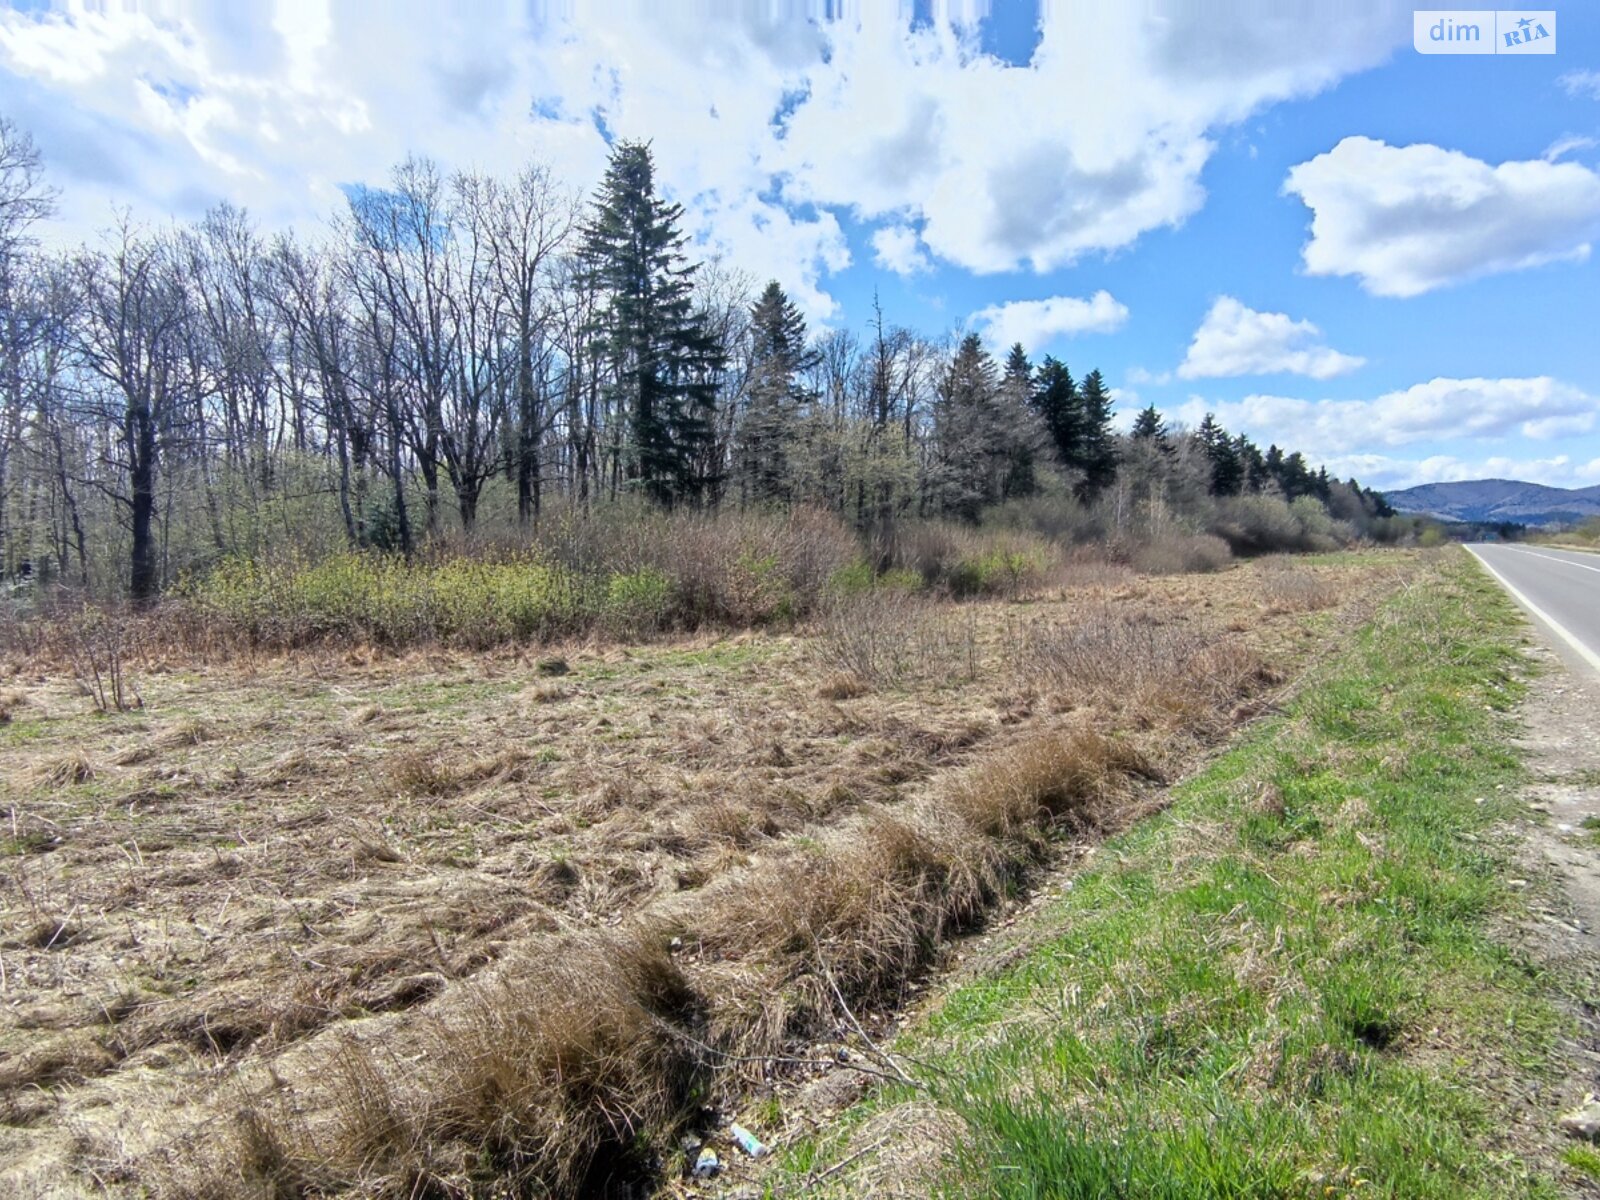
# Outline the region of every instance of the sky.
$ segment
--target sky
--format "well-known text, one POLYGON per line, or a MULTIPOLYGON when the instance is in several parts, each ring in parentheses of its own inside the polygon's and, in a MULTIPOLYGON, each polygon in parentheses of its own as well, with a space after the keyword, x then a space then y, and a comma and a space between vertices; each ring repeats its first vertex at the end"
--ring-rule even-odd
POLYGON ((47 240, 92 243, 122 210, 151 225, 195 219, 221 200, 245 207, 267 232, 294 226, 315 237, 355 185, 380 186, 407 154, 507 174, 536 159, 581 194, 591 194, 615 139, 651 140, 662 190, 681 204, 700 253, 787 288, 814 327, 865 328, 877 299, 887 319, 935 335, 977 331, 1000 354, 1013 342, 1107 378, 1125 423, 1146 403, 1191 426, 1213 411, 1224 425, 1376 487, 1505 476, 1570 487, 1600 484, 1600 92, 1600 6, 1589 0, 1554 10, 1555 54, 1422 55, 1413 47, 1413 9, 1382 0, 1143 0, 906 4, 890 0, 512 3, 339 0, 14 3, 0 9, 0 111, 34 136, 62 198, 47 240))

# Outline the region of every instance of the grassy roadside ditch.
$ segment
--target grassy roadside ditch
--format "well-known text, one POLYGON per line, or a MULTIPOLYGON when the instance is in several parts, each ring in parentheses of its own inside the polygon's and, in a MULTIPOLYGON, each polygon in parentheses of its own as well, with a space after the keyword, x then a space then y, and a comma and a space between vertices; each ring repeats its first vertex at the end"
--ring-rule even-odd
POLYGON ((1562 1195, 1547 1147, 1528 1145, 1527 1126, 1512 1119, 1507 1078, 1542 1089, 1556 1076, 1566 1018, 1553 981, 1494 935, 1526 910, 1527 896, 1512 885, 1518 764, 1506 711, 1521 692, 1516 613, 1491 582, 1458 553, 1386 605, 1357 641, 1278 718, 1182 787, 1167 811, 1106 846, 1095 868, 1039 916, 1032 950, 1000 974, 961 985, 901 1041, 921 1086, 891 1088, 849 1111, 825 1134, 790 1146, 767 1181, 768 1194, 914 1194, 1016 1197, 1541 1197, 1562 1195))

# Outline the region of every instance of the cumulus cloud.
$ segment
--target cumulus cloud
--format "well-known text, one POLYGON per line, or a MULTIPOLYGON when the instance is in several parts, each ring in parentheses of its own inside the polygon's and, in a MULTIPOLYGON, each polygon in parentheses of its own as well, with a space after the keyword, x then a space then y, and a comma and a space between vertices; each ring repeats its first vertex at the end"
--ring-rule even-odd
MULTIPOLYGON (((282 0, 274 6, 204 5, 0 9, 0 105, 36 135, 65 191, 64 224, 80 231, 105 223, 113 200, 147 217, 193 217, 221 198, 247 205, 270 226, 320 219, 339 205, 341 183, 381 183, 390 165, 414 150, 455 166, 507 167, 536 155, 582 190, 598 181, 610 137, 653 138, 664 190, 685 204, 693 233, 755 275, 778 277, 814 318, 834 311, 825 278, 849 263, 840 215, 921 231, 917 253, 977 272, 1055 268, 1088 253, 1117 250, 1152 229, 1181 223, 1204 199, 1199 180, 1217 132, 1280 100, 1308 95, 1385 58, 1406 29, 1395 0, 1379 0, 1354 16, 1320 0, 1234 10, 1202 0, 1163 0, 1153 5, 1046 5, 1033 58, 1018 65, 982 52, 972 13, 912 23, 898 4, 844 6, 845 17, 810 20, 790 6, 524 5, 474 8, 468 20, 445 6, 365 0, 282 0)), ((916 263, 903 233, 874 246, 888 262, 916 263)))
POLYGON ((1342 353, 1320 344, 1321 331, 1308 320, 1296 321, 1284 314, 1255 311, 1231 296, 1218 296, 1202 321, 1176 374, 1183 378, 1227 377, 1251 374, 1294 373, 1325 381, 1363 366, 1365 359, 1342 353))
POLYGON ((1201 205, 1200 171, 1214 149, 1210 134, 1275 101, 1310 94, 1385 57, 1403 30, 1399 6, 1384 0, 1355 15, 1314 0, 1234 11, 1202 0, 1168 0, 1158 5, 1047 5, 1034 58, 1020 67, 981 53, 959 27, 931 22, 908 31, 892 5, 863 5, 855 28, 832 27, 829 61, 808 74, 806 100, 787 116, 775 161, 791 178, 795 194, 819 203, 848 206, 869 219, 908 211, 922 218, 922 238, 934 255, 976 272, 1054 269, 1087 253, 1122 248, 1150 229, 1179 224, 1201 205))
POLYGON ((1109 333, 1121 328, 1130 311, 1106 291, 1101 289, 1088 299, 1060 296, 1039 300, 1015 301, 987 307, 972 314, 971 321, 992 347, 1004 349, 1019 342, 1032 354, 1059 338, 1084 333, 1109 333))
POLYGON ((812 318, 829 318, 837 307, 822 281, 851 262, 837 214, 788 204, 774 194, 774 175, 758 159, 774 135, 769 117, 825 44, 820 30, 802 21, 769 20, 749 7, 687 24, 662 19, 641 7, 629 19, 585 9, 566 18, 545 18, 534 5, 475 9, 468 20, 441 6, 283 0, 274 7, 229 5, 34 13, 0 9, 0 105, 35 136, 64 195, 61 227, 67 237, 83 237, 109 222, 113 204, 130 206, 142 220, 191 219, 224 198, 245 206, 268 228, 317 224, 343 205, 343 184, 383 184, 394 164, 413 152, 435 156, 448 166, 506 171, 537 158, 581 193, 599 181, 611 136, 653 139, 662 188, 687 205, 686 223, 706 254, 722 255, 758 278, 778 278, 812 318))
POLYGON ((876 229, 871 239, 874 250, 874 263, 903 277, 931 270, 933 265, 922 249, 916 232, 906 226, 894 225, 876 229))
POLYGON ((1600 398, 1548 376, 1521 378, 1438 378, 1368 400, 1311 400, 1269 395, 1251 395, 1237 401, 1210 402, 1193 396, 1172 414, 1189 425, 1197 424, 1208 410, 1226 427, 1255 439, 1330 455, 1455 438, 1498 438, 1519 436, 1539 441, 1586 434, 1599 427, 1600 398))
POLYGON ((1428 143, 1397 147, 1366 137, 1347 137, 1329 151, 1290 169, 1284 188, 1313 210, 1311 240, 1302 248, 1306 270, 1313 275, 1354 275, 1368 292, 1384 296, 1408 297, 1479 276, 1523 269, 1560 260, 1586 258, 1600 223, 1600 174, 1575 162, 1509 161, 1496 166, 1428 143))

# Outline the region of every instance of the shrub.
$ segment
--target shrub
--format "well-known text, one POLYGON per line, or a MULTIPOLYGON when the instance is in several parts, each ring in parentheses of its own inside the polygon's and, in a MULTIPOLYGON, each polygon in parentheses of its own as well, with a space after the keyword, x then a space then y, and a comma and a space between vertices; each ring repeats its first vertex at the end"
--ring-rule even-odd
POLYGON ((613 575, 607 583, 606 614, 613 627, 621 631, 664 628, 671 619, 673 607, 673 582, 664 572, 646 567, 628 573, 613 575))
POLYGON ((836 570, 830 577, 828 583, 828 592, 838 595, 856 595, 871 591, 878 583, 878 575, 866 561, 858 560, 836 570))
POLYGON ((914 572, 927 587, 938 589, 958 598, 995 595, 1016 596, 1041 583, 1049 566, 1060 558, 1054 545, 1039 535, 1017 530, 979 530, 943 522, 921 522, 897 528, 886 546, 886 565, 893 571, 914 572))
POLYGON ((950 680, 972 678, 977 672, 977 635, 972 615, 953 612, 913 593, 896 589, 875 589, 868 592, 834 596, 821 608, 813 651, 825 667, 867 684, 896 685, 915 679, 950 680))
POLYGON ((228 625, 251 644, 290 648, 328 640, 364 642, 397 647, 433 640, 479 648, 514 640, 536 640, 588 627, 599 613, 600 601, 595 583, 530 555, 498 563, 456 558, 437 563, 409 563, 391 556, 340 553, 317 563, 227 561, 188 590, 190 599, 208 618, 228 625))
POLYGON ((1067 695, 1131 706, 1147 721, 1163 715, 1180 727, 1202 728, 1214 721, 1224 708, 1273 677, 1266 664, 1240 641, 1185 622, 1158 619, 1149 614, 1105 607, 1073 622, 1051 622, 1032 625, 1012 644, 1009 669, 1067 695))
POLYGON ((1233 559, 1228 544, 1218 537, 1207 534, 1182 534, 1174 533, 1160 536, 1134 546, 1130 554, 1131 564, 1140 573, 1155 575, 1210 572, 1222 569, 1233 559))
POLYGON ((835 571, 828 581, 827 592, 831 595, 859 595, 878 589, 910 593, 920 590, 923 585, 922 577, 914 571, 895 568, 876 573, 866 560, 859 560, 835 571))
POLYGON ((1218 501, 1212 531, 1226 540, 1234 553, 1248 556, 1276 552, 1326 552, 1354 539, 1354 529, 1346 523, 1334 520, 1319 501, 1309 496, 1300 497, 1288 504, 1278 496, 1257 495, 1224 498, 1218 501))
POLYGON ((440 546, 414 561, 377 553, 337 553, 313 562, 299 558, 223 560, 206 576, 183 585, 187 603, 209 626, 225 628, 245 643, 284 649, 326 641, 361 642, 397 647, 434 641, 480 649, 507 642, 541 641, 604 626, 619 634, 712 624, 746 627, 793 620, 811 610, 836 576, 860 556, 855 538, 834 518, 802 510, 782 516, 674 514, 620 507, 588 522, 571 515, 555 520, 535 544, 440 546))

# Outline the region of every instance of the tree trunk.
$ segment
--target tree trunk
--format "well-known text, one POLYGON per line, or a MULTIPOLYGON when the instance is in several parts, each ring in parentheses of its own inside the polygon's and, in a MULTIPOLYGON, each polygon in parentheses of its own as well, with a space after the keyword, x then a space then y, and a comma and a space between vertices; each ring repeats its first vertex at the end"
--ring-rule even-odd
POLYGON ((132 544, 131 549, 130 594, 135 604, 146 604, 155 597, 158 585, 153 528, 156 503, 155 484, 155 432, 147 404, 129 405, 128 445, 131 451, 129 469, 132 544))

